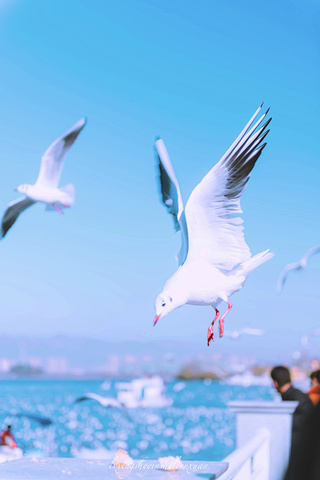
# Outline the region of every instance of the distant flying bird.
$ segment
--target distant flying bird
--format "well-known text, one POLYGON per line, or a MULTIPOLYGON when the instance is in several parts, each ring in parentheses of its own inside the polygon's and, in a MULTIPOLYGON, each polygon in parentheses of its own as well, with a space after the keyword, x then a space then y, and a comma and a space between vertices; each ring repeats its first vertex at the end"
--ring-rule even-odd
POLYGON ((64 213, 62 209, 70 207, 74 202, 74 195, 75 193, 73 184, 68 184, 60 188, 58 187, 64 163, 65 156, 83 128, 87 121, 83 118, 78 122, 62 136, 57 139, 46 151, 42 157, 41 162, 39 175, 34 185, 24 184, 17 187, 16 191, 25 195, 9 203, 2 219, 2 239, 23 211, 37 202, 41 202, 45 203, 48 210, 54 209, 60 213, 64 213))
POLYGON ((23 417, 33 420, 37 422, 42 426, 48 426, 54 423, 53 422, 53 421, 45 417, 42 417, 34 414, 22 413, 18 413, 14 416, 22 418, 23 417))
POLYGON ((320 252, 320 245, 314 247, 309 249, 298 262, 291 263, 287 264, 285 268, 283 270, 279 278, 277 286, 277 292, 281 292, 285 283, 288 273, 292 270, 300 270, 306 267, 309 257, 319 252, 320 252))
POLYGON ((179 268, 167 282, 155 302, 156 315, 154 319, 154 325, 163 317, 175 309, 185 304, 202 305, 210 305, 215 309, 216 315, 208 330, 208 346, 213 337, 213 325, 219 316, 219 312, 216 307, 222 301, 227 302, 228 308, 219 321, 220 338, 223 334, 223 325, 225 317, 232 307, 228 297, 242 288, 250 272, 260 265, 273 257, 273 253, 266 250, 252 257, 250 250, 244 239, 242 220, 237 214, 241 213, 240 199, 252 170, 266 143, 260 145, 269 131, 265 130, 271 119, 258 128, 270 109, 252 126, 261 109, 262 104, 257 110, 244 129, 221 159, 194 189, 184 210, 179 186, 168 154, 162 139, 155 140, 155 150, 160 172, 161 199, 173 217, 175 229, 182 232, 182 245, 178 255, 179 268))
POLYGON ((115 398, 109 397, 103 397, 97 394, 93 393, 90 392, 81 397, 78 398, 74 401, 78 403, 87 400, 94 400, 104 407, 111 407, 120 408, 120 409, 124 407, 124 405, 115 398))
POLYGON ((93 393, 89 392, 83 396, 76 399, 75 402, 77 403, 82 402, 88 400, 93 400, 97 401, 100 405, 106 408, 116 408, 120 409, 125 416, 130 420, 129 415, 128 415, 124 404, 117 399, 116 398, 108 397, 104 397, 100 395, 93 393))
POLYGON ((302 346, 306 346, 310 343, 310 339, 315 337, 319 337, 320 335, 320 329, 318 328, 317 328, 308 333, 306 333, 301 336, 300 343, 302 346))
POLYGON ((248 327, 244 327, 238 330, 229 331, 225 330, 224 335, 233 339, 234 340, 238 340, 242 335, 246 335, 261 336, 265 334, 265 331, 261 329, 256 329, 248 327))

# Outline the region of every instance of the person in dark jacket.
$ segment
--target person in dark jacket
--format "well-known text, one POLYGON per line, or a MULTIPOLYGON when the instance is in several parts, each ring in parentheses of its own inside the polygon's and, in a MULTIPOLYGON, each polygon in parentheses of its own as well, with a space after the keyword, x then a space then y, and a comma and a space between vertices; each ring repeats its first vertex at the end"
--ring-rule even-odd
POLYGON ((286 474, 283 480, 320 480, 320 433, 320 401, 314 409, 314 411, 309 419, 305 430, 301 439, 301 445, 296 454, 291 457, 286 474))
POLYGON ((284 366, 276 366, 271 371, 271 378, 276 389, 281 395, 283 401, 298 401, 299 403, 293 414, 292 423, 292 430, 291 449, 290 456, 294 455, 297 451, 302 437, 306 428, 308 421, 314 410, 314 406, 308 395, 293 386, 291 382, 290 370, 284 366))

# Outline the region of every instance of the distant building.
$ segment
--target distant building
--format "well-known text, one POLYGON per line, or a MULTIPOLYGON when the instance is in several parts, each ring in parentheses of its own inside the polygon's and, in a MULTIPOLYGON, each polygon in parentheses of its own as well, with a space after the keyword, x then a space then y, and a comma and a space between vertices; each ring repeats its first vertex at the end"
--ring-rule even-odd
POLYGON ((306 371, 305 369, 295 365, 296 366, 291 367, 290 372, 291 372, 291 376, 293 381, 303 381, 306 377, 306 371))
POLYGON ((14 366, 16 362, 14 360, 6 358, 0 358, 0 372, 6 373, 10 371, 10 369, 14 366))
POLYGON ((311 371, 317 370, 320 369, 320 363, 319 359, 313 359, 311 362, 311 371))
POLYGON ((43 370, 40 368, 33 367, 29 365, 25 364, 18 364, 11 367, 9 373, 13 375, 22 376, 44 375, 43 374, 43 370))
POLYGON ((48 357, 47 360, 46 373, 50 375, 64 375, 68 373, 68 362, 66 358, 64 357, 48 357))
POLYGON ((43 360, 39 357, 29 357, 27 361, 27 362, 30 366, 34 368, 38 368, 43 369, 43 360))
POLYGON ((104 372, 108 375, 112 376, 116 376, 119 375, 120 371, 120 360, 118 355, 110 355, 109 358, 109 360, 104 369, 104 372))

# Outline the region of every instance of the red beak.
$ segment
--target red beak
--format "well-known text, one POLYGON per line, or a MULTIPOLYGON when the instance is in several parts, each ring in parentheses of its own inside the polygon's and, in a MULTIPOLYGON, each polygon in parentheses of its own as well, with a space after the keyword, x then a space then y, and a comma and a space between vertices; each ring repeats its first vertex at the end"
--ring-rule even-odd
POLYGON ((155 326, 161 316, 162 315, 156 315, 154 319, 154 324, 153 325, 155 326))

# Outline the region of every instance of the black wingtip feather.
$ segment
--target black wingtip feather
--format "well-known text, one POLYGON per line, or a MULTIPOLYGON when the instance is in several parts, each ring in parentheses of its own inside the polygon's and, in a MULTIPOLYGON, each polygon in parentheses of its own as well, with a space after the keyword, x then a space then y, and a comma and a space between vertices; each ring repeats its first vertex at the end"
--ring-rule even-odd
POLYGON ((263 130, 268 126, 272 119, 271 117, 270 119, 268 119, 263 127, 263 130))
POLYGON ((264 144, 260 146, 257 150, 258 153, 259 151, 259 155, 260 154, 267 144, 267 142, 264 143, 264 144))

